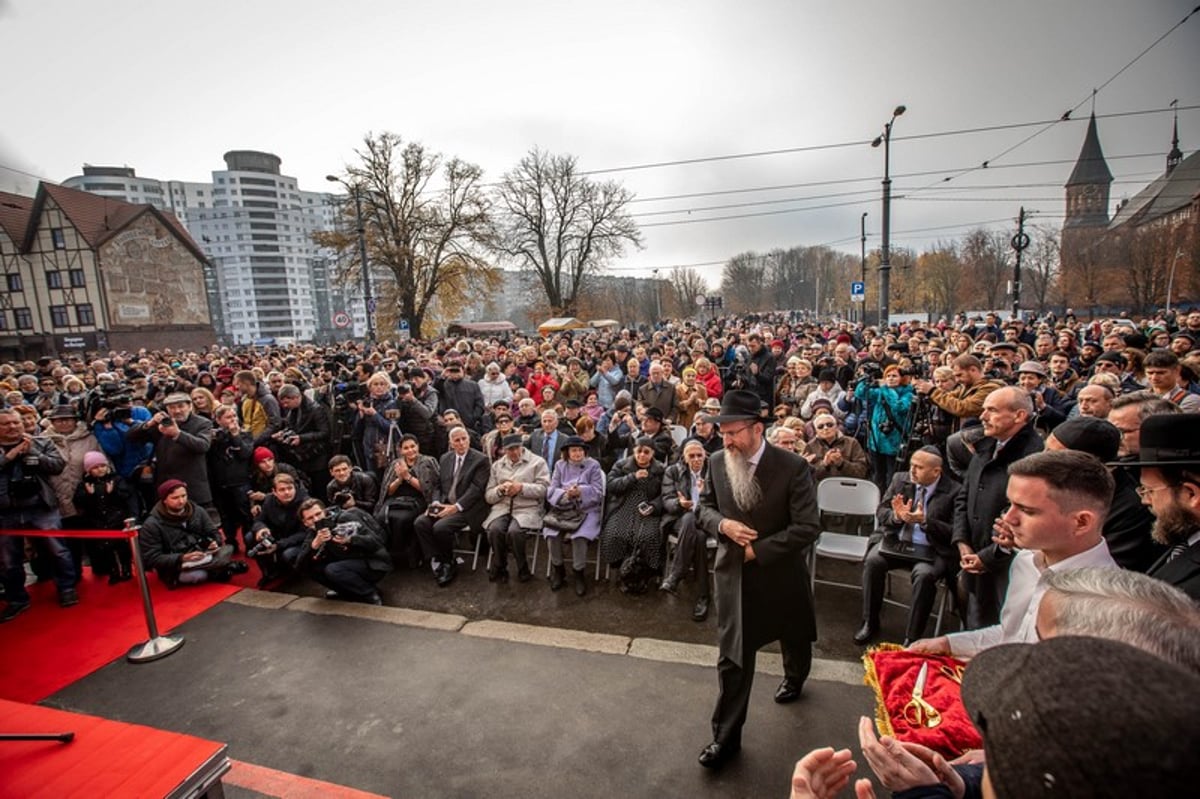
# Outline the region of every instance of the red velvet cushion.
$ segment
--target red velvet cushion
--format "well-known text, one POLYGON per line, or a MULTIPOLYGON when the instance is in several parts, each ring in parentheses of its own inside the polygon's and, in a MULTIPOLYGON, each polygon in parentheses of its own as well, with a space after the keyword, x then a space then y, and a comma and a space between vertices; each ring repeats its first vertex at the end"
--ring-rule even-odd
POLYGON ((864 681, 873 689, 876 699, 876 725, 880 735, 890 735, 901 741, 920 743, 951 759, 970 749, 982 748, 982 741, 962 703, 959 683, 941 671, 940 666, 952 671, 964 667, 964 662, 949 656, 935 656, 910 652, 890 643, 869 650, 863 657, 866 674, 864 681), (904 717, 904 708, 911 699, 914 686, 923 662, 929 664, 923 698, 941 714, 941 723, 932 728, 912 726, 904 717))

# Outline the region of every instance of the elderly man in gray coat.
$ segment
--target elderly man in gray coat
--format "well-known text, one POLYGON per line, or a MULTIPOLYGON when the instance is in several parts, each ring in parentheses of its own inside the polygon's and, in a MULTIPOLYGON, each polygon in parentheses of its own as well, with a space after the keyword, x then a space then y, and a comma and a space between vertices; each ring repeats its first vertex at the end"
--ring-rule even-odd
POLYGON ((550 484, 550 474, 547 461, 523 447, 523 438, 518 434, 510 434, 503 439, 504 455, 492 464, 484 499, 492 506, 484 524, 494 557, 488 571, 489 581, 508 581, 508 553, 511 548, 516 561, 519 581, 528 582, 532 575, 526 555, 526 537, 540 533, 544 514, 544 503, 550 484))

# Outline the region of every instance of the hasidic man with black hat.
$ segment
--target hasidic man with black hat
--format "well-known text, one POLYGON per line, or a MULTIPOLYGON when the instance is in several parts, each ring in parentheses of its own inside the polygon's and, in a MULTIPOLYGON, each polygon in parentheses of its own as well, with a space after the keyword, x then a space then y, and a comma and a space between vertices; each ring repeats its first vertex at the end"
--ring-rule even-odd
POLYGON ((797 699, 810 670, 816 627, 805 552, 818 536, 819 518, 810 465, 797 454, 766 445, 758 395, 751 391, 735 390, 726 393, 715 421, 719 424, 724 448, 710 457, 710 477, 700 498, 699 525, 718 536, 719 545, 715 568, 720 657, 718 663, 719 694, 712 720, 713 741, 700 752, 700 765, 717 769, 738 753, 751 693, 757 649, 773 641, 780 641, 786 676, 775 693, 775 702, 786 703, 797 699))
POLYGON ((1140 468, 1140 495, 1157 518, 1151 534, 1157 542, 1171 548, 1146 571, 1151 576, 1164 581, 1182 590, 1195 600, 1200 601, 1200 414, 1168 414, 1148 417, 1142 424, 1140 434, 1140 450, 1137 463, 1140 468))

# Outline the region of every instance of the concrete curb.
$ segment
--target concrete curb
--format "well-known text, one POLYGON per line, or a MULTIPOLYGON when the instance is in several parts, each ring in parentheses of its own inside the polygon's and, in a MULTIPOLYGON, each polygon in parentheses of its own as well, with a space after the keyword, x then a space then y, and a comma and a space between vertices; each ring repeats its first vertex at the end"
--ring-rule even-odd
POLYGON ((281 609, 298 599, 298 595, 245 588, 229 597, 225 601, 252 607, 267 609, 281 609))
MULTIPOLYGON (((265 609, 284 609, 321 615, 342 616, 524 644, 634 657, 646 660, 695 666, 707 669, 714 669, 720 653, 716 646, 648 638, 631 638, 624 636, 492 620, 471 621, 461 615, 320 599, 266 591, 244 589, 224 601, 265 609)), ((862 665, 856 662, 814 659, 810 679, 858 686, 863 684, 862 665)), ((756 660, 756 672, 781 677, 784 673, 781 654, 761 651, 756 660)))
POLYGON ((628 653, 630 642, 628 637, 573 630, 488 620, 467 623, 460 632, 467 635, 529 644, 621 655, 628 653))
POLYGON ((457 615, 407 609, 302 597, 297 599, 286 606, 287 610, 312 613, 318 615, 334 615, 366 619, 374 621, 448 632, 459 632, 468 621, 465 617, 457 615))
POLYGON ((648 638, 637 638, 632 641, 628 654, 634 657, 662 662, 669 662, 711 668, 716 666, 719 654, 718 648, 714 646, 648 638))

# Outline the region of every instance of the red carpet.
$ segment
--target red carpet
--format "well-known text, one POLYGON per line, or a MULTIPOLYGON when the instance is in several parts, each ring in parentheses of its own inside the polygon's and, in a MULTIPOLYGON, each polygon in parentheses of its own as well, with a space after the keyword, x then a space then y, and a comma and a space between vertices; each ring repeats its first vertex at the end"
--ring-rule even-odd
MULTIPOLYGON (((13 621, 0 625, 0 652, 20 654, 0 659, 0 698, 24 702, 37 702, 125 654, 130 647, 148 638, 137 580, 132 580, 112 586, 86 569, 78 590, 81 603, 68 609, 59 607, 53 582, 42 582, 29 587, 33 607, 13 621)), ((255 585, 259 573, 253 565, 249 573, 238 576, 232 584, 206 584, 169 590, 153 574, 148 578, 159 630, 163 634, 208 609, 245 587, 255 585)))
POLYGON ((75 739, 69 743, 42 741, 0 742, 0 799, 68 799, 72 797, 158 797, 167 796, 200 768, 213 777, 223 768, 223 745, 191 736, 32 705, 24 705, 0 700, 0 733, 50 733, 75 732, 75 739))

